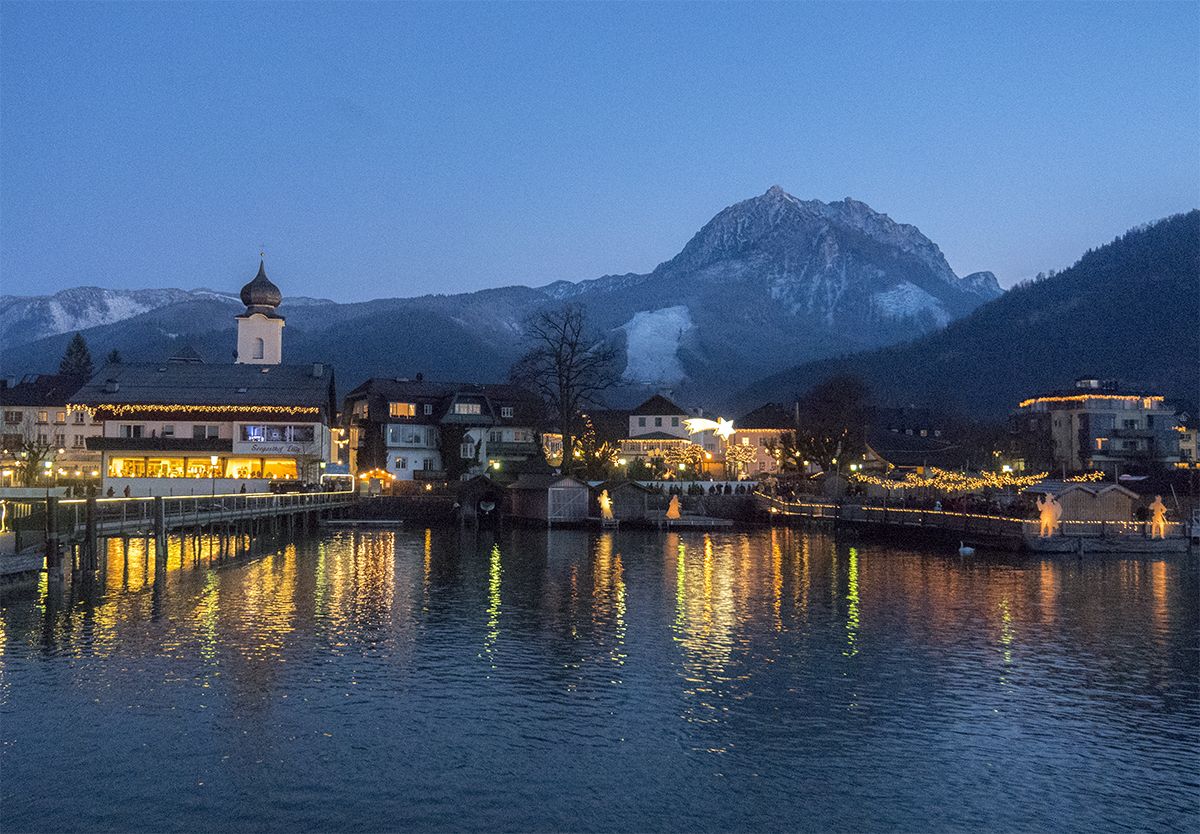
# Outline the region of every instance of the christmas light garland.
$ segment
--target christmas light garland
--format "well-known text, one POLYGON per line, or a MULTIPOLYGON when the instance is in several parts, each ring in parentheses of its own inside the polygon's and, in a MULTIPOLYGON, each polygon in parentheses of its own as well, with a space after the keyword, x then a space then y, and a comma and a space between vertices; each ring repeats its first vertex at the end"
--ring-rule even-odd
POLYGON ((110 412, 115 418, 142 413, 167 412, 176 413, 195 413, 210 414, 234 412, 264 414, 320 414, 320 408, 315 406, 249 405, 208 405, 186 404, 142 404, 105 404, 91 405, 69 404, 66 408, 71 411, 77 410, 86 411, 93 419, 98 411, 110 412))
POLYGON ((1094 483, 1103 481, 1106 477, 1106 473, 1102 471, 1094 471, 1066 478, 1066 482, 1073 483, 1094 483))
POLYGON ((1010 473, 981 472, 974 475, 931 468, 931 475, 927 477, 908 472, 904 480, 894 480, 863 473, 852 473, 848 479, 854 482, 864 483, 891 490, 916 489, 933 489, 945 492, 973 492, 982 489, 1004 489, 1011 488, 1022 489, 1042 481, 1048 476, 1048 472, 1021 476, 1010 473))

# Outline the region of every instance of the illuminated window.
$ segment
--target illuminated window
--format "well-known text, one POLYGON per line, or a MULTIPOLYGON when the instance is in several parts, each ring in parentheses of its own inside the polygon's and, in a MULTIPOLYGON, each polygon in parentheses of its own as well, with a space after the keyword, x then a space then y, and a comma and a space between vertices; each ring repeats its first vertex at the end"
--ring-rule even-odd
POLYGON ((315 435, 314 427, 310 425, 286 425, 266 424, 260 425, 249 424, 241 426, 240 437, 243 442, 258 442, 309 443, 313 442, 315 435))
POLYGON ((741 439, 741 445, 746 446, 750 445, 749 444, 749 437, 744 435, 741 439))
POLYGON ((403 470, 407 469, 407 458, 402 456, 397 456, 395 459, 395 468, 399 470, 403 470))
POLYGON ((263 477, 274 479, 288 480, 297 478, 298 474, 297 462, 292 459, 268 459, 263 460, 263 477))
POLYGON ((479 403, 459 402, 454 404, 454 413, 462 415, 477 415, 481 414, 481 406, 479 403))
POLYGON ((37 423, 48 423, 48 411, 37 411, 37 423))
POLYGON ((368 413, 368 402, 365 400, 359 400, 354 403, 352 410, 352 414, 356 417, 366 417, 368 413))
POLYGON ((392 417, 413 417, 416 413, 416 407, 414 403, 398 402, 391 402, 389 405, 389 415, 392 417))
POLYGON ((61 424, 66 422, 66 411, 57 411, 55 415, 55 422, 61 424))

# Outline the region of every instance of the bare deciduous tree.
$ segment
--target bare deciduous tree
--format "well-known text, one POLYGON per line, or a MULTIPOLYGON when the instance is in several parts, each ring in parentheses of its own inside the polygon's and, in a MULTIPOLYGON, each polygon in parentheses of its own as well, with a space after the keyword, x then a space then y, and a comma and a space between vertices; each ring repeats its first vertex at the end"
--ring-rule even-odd
POLYGON ((563 471, 573 466, 577 439, 583 428, 582 413, 588 406, 601 405, 600 395, 618 382, 618 374, 615 368, 616 349, 590 334, 583 308, 569 304, 561 309, 539 312, 528 321, 525 328, 528 350, 512 367, 510 375, 512 381, 536 391, 542 399, 550 422, 563 436, 563 471))
POLYGON ((54 450, 48 430, 42 431, 43 427, 36 423, 32 414, 27 412, 21 415, 20 423, 14 425, 6 423, 3 427, 3 446, 6 453, 15 459, 17 480, 24 486, 29 487, 35 486, 45 470, 44 461, 51 459, 54 450))

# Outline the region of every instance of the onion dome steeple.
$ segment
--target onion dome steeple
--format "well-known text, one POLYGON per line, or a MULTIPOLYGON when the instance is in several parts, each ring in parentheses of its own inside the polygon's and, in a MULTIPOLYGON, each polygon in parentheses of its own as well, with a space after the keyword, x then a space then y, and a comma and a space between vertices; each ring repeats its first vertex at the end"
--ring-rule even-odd
POLYGON ((241 289, 240 297, 247 308, 247 313, 261 313, 272 316, 282 300, 282 294, 278 287, 270 281, 265 272, 265 261, 260 258, 260 265, 257 275, 241 289))

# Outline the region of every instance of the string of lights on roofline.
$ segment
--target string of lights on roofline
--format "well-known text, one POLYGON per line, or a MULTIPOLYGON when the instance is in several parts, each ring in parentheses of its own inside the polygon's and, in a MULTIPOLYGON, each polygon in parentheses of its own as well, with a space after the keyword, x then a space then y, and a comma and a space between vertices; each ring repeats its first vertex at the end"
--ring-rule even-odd
POLYGON ((98 404, 93 406, 76 404, 69 404, 66 408, 70 411, 83 411, 94 417, 97 412, 103 411, 119 417, 143 413, 189 413, 206 414, 236 412, 241 413, 289 415, 296 414, 319 414, 321 408, 314 406, 264 405, 208 405, 186 404, 98 404))
POLYGON ((1029 398, 1019 403, 1019 408, 1024 408, 1034 404, 1049 403, 1083 402, 1089 400, 1104 400, 1143 401, 1146 407, 1150 407, 1154 403, 1163 401, 1164 397, 1156 395, 1149 396, 1118 394, 1108 394, 1091 393, 1087 394, 1067 395, 1054 395, 1029 398))
POLYGON ((1017 475, 1005 472, 981 472, 973 475, 932 468, 930 476, 923 476, 916 473, 908 473, 903 480, 895 480, 858 472, 852 473, 849 477, 850 481, 868 484, 891 490, 916 489, 935 489, 947 492, 968 492, 984 489, 1026 488, 1046 479, 1049 473, 1045 472, 1029 475, 1017 475))

